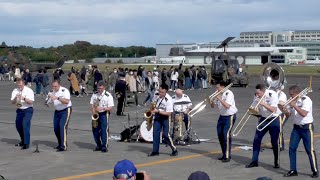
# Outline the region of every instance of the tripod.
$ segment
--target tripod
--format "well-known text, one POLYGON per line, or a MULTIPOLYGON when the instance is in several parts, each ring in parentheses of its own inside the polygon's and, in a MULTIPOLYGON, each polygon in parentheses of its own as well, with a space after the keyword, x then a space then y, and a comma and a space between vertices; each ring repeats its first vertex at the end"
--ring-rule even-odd
MULTIPOLYGON (((194 144, 199 144, 201 142, 197 134, 193 129, 191 125, 191 123, 190 124, 190 125, 188 129, 187 128, 186 132, 183 133, 182 138, 183 139, 187 139, 187 143, 194 144)), ((190 116, 188 116, 190 122, 193 122, 192 121, 192 120, 190 116)))

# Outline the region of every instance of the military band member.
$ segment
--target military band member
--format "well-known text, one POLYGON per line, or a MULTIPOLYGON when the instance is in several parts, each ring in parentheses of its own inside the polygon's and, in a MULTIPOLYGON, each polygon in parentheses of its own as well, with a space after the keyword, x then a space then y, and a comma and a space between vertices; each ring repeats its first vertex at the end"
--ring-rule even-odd
POLYGON ((56 147, 57 151, 58 152, 67 150, 67 131, 70 118, 72 110, 72 105, 70 97, 70 93, 68 89, 64 87, 61 86, 59 81, 55 79, 52 83, 53 92, 51 93, 50 98, 51 101, 54 105, 55 110, 53 124, 54 122, 54 131, 58 141, 58 146, 56 147))
POLYGON ((183 120, 185 124, 186 130, 188 130, 190 125, 190 120, 189 122, 188 114, 191 109, 192 103, 188 95, 184 94, 182 90, 180 89, 176 89, 175 94, 172 98, 173 102, 173 109, 174 113, 183 113, 183 120))
POLYGON ((289 149, 290 165, 290 170, 287 174, 283 175, 287 177, 294 176, 298 176, 296 165, 296 152, 299 145, 301 139, 302 139, 306 152, 308 155, 311 167, 312 173, 311 177, 316 178, 320 176, 318 170, 316 153, 314 147, 314 130, 312 110, 312 101, 309 97, 304 95, 301 97, 297 96, 301 91, 299 87, 295 85, 289 88, 289 93, 292 98, 297 97, 289 105, 289 111, 284 111, 288 117, 291 115, 293 116, 293 121, 294 125, 291 133, 289 149))
MULTIPOLYGON (((218 159, 222 161, 223 162, 229 162, 231 158, 231 146, 232 140, 231 131, 234 124, 236 120, 236 114, 238 110, 237 109, 235 105, 234 95, 232 91, 228 89, 224 92, 223 92, 216 97, 213 102, 210 102, 212 108, 217 107, 219 110, 220 114, 219 119, 217 125, 217 131, 220 144, 222 152, 222 156, 218 159)), ((223 90, 226 86, 227 85, 225 81, 221 81, 216 84, 216 88, 217 92, 219 92, 223 90)))
POLYGON ((278 142, 280 131, 280 124, 278 116, 282 113, 281 112, 278 108, 278 105, 279 101, 277 93, 275 91, 266 89, 265 85, 259 83, 256 87, 256 92, 255 90, 256 97, 256 101, 258 101, 262 98, 263 98, 258 106, 259 111, 261 116, 259 122, 259 124, 264 120, 270 115, 273 113, 273 115, 269 118, 270 119, 266 121, 260 126, 264 126, 268 123, 275 117, 277 117, 274 121, 261 131, 257 130, 256 131, 253 144, 253 151, 252 160, 250 164, 246 165, 246 168, 258 167, 258 161, 261 144, 262 139, 268 131, 271 137, 271 141, 274 157, 274 168, 278 168, 280 167, 279 162, 279 146, 278 142))
POLYGON ((119 73, 119 79, 116 83, 115 88, 115 92, 116 96, 118 99, 117 112, 115 113, 119 116, 125 116, 125 114, 123 114, 125 106, 126 98, 126 92, 127 84, 125 80, 125 76, 124 72, 120 72, 122 73, 119 73))
POLYGON ((93 136, 96 143, 96 147, 93 151, 100 151, 104 153, 108 151, 107 146, 108 148, 108 133, 109 119, 109 115, 114 105, 114 103, 113 98, 111 94, 105 90, 105 86, 104 82, 100 81, 97 85, 97 93, 92 95, 90 102, 93 115, 96 111, 97 111, 99 115, 98 123, 97 127, 92 127, 93 136), (94 104, 98 101, 98 105, 96 108, 94 104))
POLYGON ((177 148, 175 147, 171 138, 169 134, 169 117, 173 111, 173 105, 171 96, 167 93, 168 89, 168 85, 164 84, 163 83, 160 87, 159 92, 159 97, 156 102, 156 107, 155 109, 151 111, 154 115, 153 132, 153 151, 147 156, 159 156, 160 133, 163 127, 163 135, 164 139, 168 144, 171 147, 172 151, 171 156, 177 156, 178 154, 177 148))
POLYGON ((24 82, 22 78, 17 78, 16 82, 17 84, 17 88, 16 88, 12 91, 11 98, 11 103, 16 105, 17 106, 16 115, 16 128, 20 136, 21 140, 22 141, 15 145, 21 147, 21 149, 28 149, 30 144, 30 131, 31 121, 33 114, 33 110, 34 94, 33 90, 26 86, 24 86, 24 82))

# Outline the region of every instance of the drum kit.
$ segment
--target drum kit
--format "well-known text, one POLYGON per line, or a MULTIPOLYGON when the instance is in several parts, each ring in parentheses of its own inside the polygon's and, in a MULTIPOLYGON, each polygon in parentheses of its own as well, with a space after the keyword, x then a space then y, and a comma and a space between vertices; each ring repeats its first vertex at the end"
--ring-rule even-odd
MULTIPOLYGON (((198 137, 196 133, 192 128, 190 125, 188 129, 186 129, 185 124, 183 120, 185 114, 183 113, 174 113, 173 117, 172 118, 171 124, 173 124, 171 129, 169 130, 175 144, 178 145, 185 145, 189 144, 200 143, 200 139, 198 137)), ((138 128, 133 133, 129 127, 125 129, 129 129, 128 133, 126 140, 127 141, 135 140, 136 142, 140 141, 141 142, 147 142, 149 143, 153 142, 153 125, 149 131, 147 127, 147 120, 144 119, 141 124, 138 121, 139 117, 138 116, 138 112, 136 112, 136 124, 134 127, 138 128)), ((130 120, 130 116, 128 113, 128 126, 131 127, 130 120)), ((191 121, 191 117, 189 116, 188 115, 189 121, 191 121)))

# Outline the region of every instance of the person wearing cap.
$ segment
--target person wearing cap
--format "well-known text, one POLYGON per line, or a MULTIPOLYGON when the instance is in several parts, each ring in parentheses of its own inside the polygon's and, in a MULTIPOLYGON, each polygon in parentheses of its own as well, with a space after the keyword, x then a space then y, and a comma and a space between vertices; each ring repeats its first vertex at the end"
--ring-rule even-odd
POLYGON ((117 99, 118 97, 117 113, 116 111, 117 116, 125 116, 123 112, 124 112, 125 105, 126 93, 127 82, 125 80, 125 74, 126 73, 123 72, 119 73, 119 80, 116 82, 115 87, 115 93, 117 99))
POLYGON ((97 85, 97 93, 93 94, 90 101, 92 113, 94 114, 94 113, 98 112, 99 116, 98 120, 98 124, 96 127, 92 127, 93 136, 96 143, 96 147, 93 151, 100 151, 104 153, 108 151, 107 146, 108 148, 108 139, 109 115, 114 105, 113 97, 112 96, 109 92, 105 90, 105 85, 103 81, 99 81, 97 85), (96 103, 98 103, 98 106, 95 106, 96 103))
POLYGON ((188 180, 210 180, 210 179, 207 173, 206 173, 202 171, 198 171, 191 173, 189 177, 188 176, 188 180))
MULTIPOLYGON (((134 164, 129 160, 125 159, 118 162, 117 163, 114 167, 113 178, 113 180, 129 180, 127 179, 134 180, 138 180, 137 177, 138 174, 137 169, 134 164)), ((143 175, 143 180, 149 180, 151 179, 149 175, 145 172, 138 173, 143 175)))
POLYGON ((169 134, 169 117, 173 111, 173 104, 171 96, 167 93, 168 89, 168 85, 164 84, 162 84, 158 92, 159 92, 159 96, 156 102, 156 108, 155 108, 150 112, 155 115, 154 116, 153 127, 153 151, 147 156, 157 156, 159 155, 160 135, 160 134, 163 128, 163 137, 165 141, 170 146, 172 151, 171 156, 177 156, 178 154, 177 148, 175 147, 171 138, 169 134))
MULTIPOLYGON (((181 115, 183 116, 183 120, 185 124, 185 128, 187 132, 188 131, 190 126, 190 122, 189 119, 188 114, 191 109, 192 103, 188 95, 184 94, 183 91, 184 90, 178 89, 177 88, 174 96, 172 96, 173 104, 174 118, 176 114, 177 115, 181 115)), ((175 137, 174 134, 179 132, 175 132, 173 129, 173 137, 175 137)))
POLYGON ((235 105, 234 95, 232 91, 230 89, 224 90, 225 86, 227 85, 225 81, 221 81, 216 84, 216 92, 220 92, 212 102, 210 98, 210 103, 212 108, 217 107, 219 110, 220 114, 219 119, 217 125, 217 129, 218 137, 222 152, 222 156, 217 160, 221 160, 223 162, 229 162, 231 158, 231 143, 232 141, 231 130, 236 120, 236 114, 238 110, 237 109, 235 105))
POLYGON ((68 89, 64 87, 61 86, 59 81, 55 79, 52 83, 52 87, 53 91, 49 94, 50 100, 46 103, 53 103, 55 111, 54 114, 54 131, 58 141, 58 145, 56 148, 58 152, 67 150, 67 130, 72 110, 72 103, 70 97, 70 93, 68 89))

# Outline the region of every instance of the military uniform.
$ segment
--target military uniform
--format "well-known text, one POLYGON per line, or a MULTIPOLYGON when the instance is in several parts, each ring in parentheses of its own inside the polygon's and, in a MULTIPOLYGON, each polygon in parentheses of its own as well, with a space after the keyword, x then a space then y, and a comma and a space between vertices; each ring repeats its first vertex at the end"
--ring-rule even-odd
POLYGON ((238 110, 237 109, 235 105, 234 95, 232 91, 231 90, 227 90, 221 94, 221 99, 231 106, 228 109, 223 106, 221 102, 217 99, 214 100, 215 105, 218 107, 220 115, 219 118, 217 125, 217 131, 220 144, 223 156, 218 159, 226 162, 230 161, 231 157, 231 145, 232 141, 231 130, 236 120, 236 114, 238 110))
POLYGON ((57 99, 53 101, 54 106, 55 110, 54 115, 54 131, 58 141, 58 146, 55 148, 59 151, 63 151, 67 150, 67 130, 72 110, 72 105, 70 97, 70 93, 68 89, 64 87, 60 86, 59 90, 56 92, 54 91, 49 93, 53 94, 52 95, 57 97, 57 99), (60 100, 60 98, 69 100, 69 104, 63 104, 60 100))
MULTIPOLYGON (((96 143, 96 151, 101 150, 102 152, 106 152, 107 150, 108 144, 108 140, 109 116, 109 112, 105 110, 101 110, 99 113, 98 125, 96 128, 92 127, 93 136, 96 143)), ((108 92, 104 90, 101 94, 97 93, 92 95, 90 102, 91 105, 98 101, 99 103, 99 107, 107 108, 109 107, 113 107, 114 103, 112 95, 108 92)))
POLYGON ((293 129, 291 133, 290 142, 289 152, 290 162, 290 170, 292 170, 287 173, 289 174, 297 171, 296 164, 296 152, 299 145, 301 138, 303 142, 306 152, 308 155, 311 167, 311 169, 313 173, 312 177, 318 177, 318 170, 316 153, 314 147, 314 130, 312 110, 312 100, 307 96, 302 96, 301 98, 297 100, 296 105, 303 110, 307 111, 308 112, 306 116, 304 117, 299 114, 293 107, 290 107, 289 109, 293 117, 293 122, 294 124, 293 129))
POLYGON ((17 95, 20 94, 23 99, 21 99, 21 107, 18 107, 16 111, 16 128, 19 134, 21 139, 21 143, 16 144, 16 146, 22 146, 22 149, 26 149, 29 148, 30 142, 30 131, 31 121, 33 114, 33 105, 28 104, 26 103, 24 98, 26 98, 29 100, 34 101, 34 94, 33 90, 28 87, 24 86, 23 90, 21 91, 20 92, 19 88, 15 88, 12 92, 11 97, 11 101, 14 100, 17 95))
MULTIPOLYGON (((277 117, 274 121, 261 131, 257 130, 256 131, 253 144, 253 149, 252 162, 248 165, 245 167, 249 168, 258 166, 258 161, 261 144, 262 139, 268 131, 271 137, 271 142, 274 155, 274 168, 279 168, 279 143, 278 143, 280 131, 280 126, 279 117, 278 117, 281 113, 282 112, 278 109, 278 105, 279 101, 278 96, 276 92, 272 90, 266 90, 265 93, 266 93, 265 97, 262 101, 270 106, 275 107, 277 107, 277 111, 266 121, 261 125, 261 127, 265 126, 268 123, 275 117, 277 117)), ((261 116, 261 117, 259 121, 259 124, 267 118, 272 112, 268 111, 266 108, 261 105, 258 106, 261 116)))
MULTIPOLYGON (((159 155, 159 154, 160 134, 163 128, 163 137, 164 139, 172 149, 172 154, 170 155, 177 155, 177 150, 173 143, 172 139, 169 134, 169 116, 161 115, 157 112, 154 116, 153 131, 153 150, 151 154, 148 156, 152 156, 159 155)), ((171 96, 167 93, 164 98, 159 97, 156 102, 156 108, 160 111, 168 112, 172 113, 173 111, 173 104, 171 96)))
POLYGON ((192 103, 188 95, 184 94, 180 97, 176 96, 177 95, 172 96, 173 103, 173 107, 174 115, 182 113, 183 115, 183 120, 185 124, 186 130, 188 130, 190 125, 190 122, 188 116, 188 111, 191 109, 192 103))

